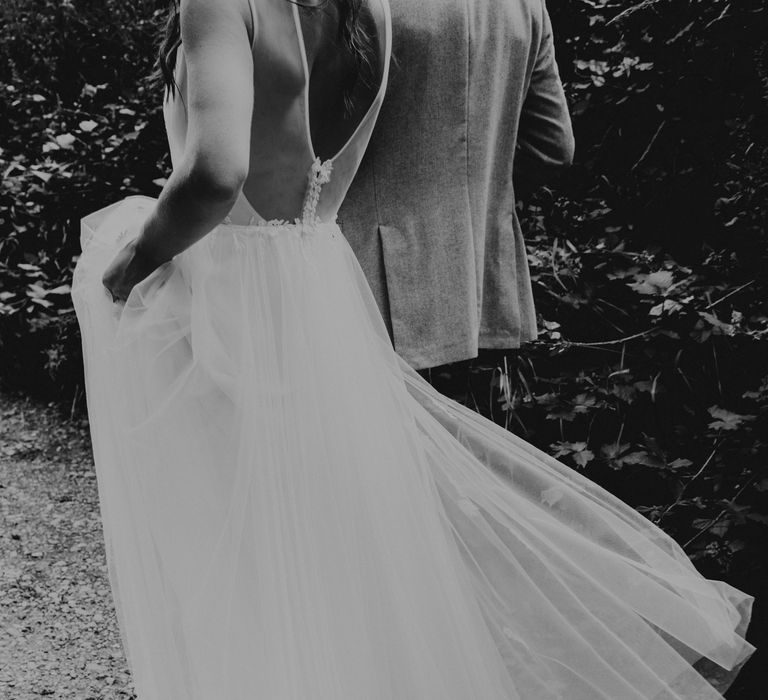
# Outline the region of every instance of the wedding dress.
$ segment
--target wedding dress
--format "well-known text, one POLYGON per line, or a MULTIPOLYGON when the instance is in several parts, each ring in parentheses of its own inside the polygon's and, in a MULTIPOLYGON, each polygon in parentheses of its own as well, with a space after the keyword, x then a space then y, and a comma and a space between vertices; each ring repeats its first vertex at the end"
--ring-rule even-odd
MULTIPOLYGON (((72 292, 83 336, 88 402, 109 571, 123 641, 139 700, 714 700, 754 649, 744 638, 753 598, 723 582, 704 579, 672 538, 611 494, 508 432, 436 392, 395 354, 367 283, 334 217, 369 139, 385 91, 386 69, 377 97, 347 145, 331 160, 316 159, 309 133, 309 73, 297 6, 281 0, 251 9, 284 8, 277 31, 296 33, 272 44, 302 63, 308 176, 304 208, 295 222, 264 221, 243 194, 223 224, 137 285, 124 306, 114 304, 100 282, 103 270, 152 209, 155 199, 133 196, 86 217, 72 292)), ((179 53, 176 76, 181 90, 164 107, 174 164, 181 159, 186 126, 184 57, 179 53)), ((373 0, 385 13, 385 66, 389 62, 391 31, 386 0, 373 0)))

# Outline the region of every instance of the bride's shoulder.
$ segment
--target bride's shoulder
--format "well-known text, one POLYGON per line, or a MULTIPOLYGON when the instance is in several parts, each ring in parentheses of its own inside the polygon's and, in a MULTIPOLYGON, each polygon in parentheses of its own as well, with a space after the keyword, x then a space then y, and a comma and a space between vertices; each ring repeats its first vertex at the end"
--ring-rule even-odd
POLYGON ((262 0, 180 0, 181 33, 184 40, 190 41, 214 34, 226 32, 230 34, 246 30, 249 39, 253 39, 257 28, 255 6, 262 0))

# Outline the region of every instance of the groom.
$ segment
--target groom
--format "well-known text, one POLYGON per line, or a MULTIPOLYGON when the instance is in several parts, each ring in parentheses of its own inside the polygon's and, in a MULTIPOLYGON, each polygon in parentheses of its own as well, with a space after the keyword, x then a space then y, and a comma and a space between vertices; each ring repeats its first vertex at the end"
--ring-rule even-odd
POLYGON ((479 348, 513 348, 536 337, 536 323, 525 247, 515 208, 515 184, 531 188, 542 183, 571 162, 574 148, 571 125, 554 55, 551 24, 543 0, 390 0, 393 19, 393 61, 387 95, 367 153, 340 213, 340 222, 363 268, 387 324, 397 352, 414 368, 421 369, 475 357, 479 348))

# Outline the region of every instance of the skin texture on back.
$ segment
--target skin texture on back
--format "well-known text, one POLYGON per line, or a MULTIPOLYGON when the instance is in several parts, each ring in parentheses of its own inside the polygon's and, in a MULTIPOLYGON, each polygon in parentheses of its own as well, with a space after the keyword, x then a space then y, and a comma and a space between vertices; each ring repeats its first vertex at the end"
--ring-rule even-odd
POLYGON ((360 84, 352 93, 352 109, 348 119, 339 119, 345 97, 340 89, 350 65, 334 58, 335 15, 317 10, 302 20, 297 5, 285 0, 185 0, 181 7, 181 43, 173 73, 178 89, 165 97, 164 114, 174 170, 137 238, 123 248, 104 274, 104 283, 116 299, 125 299, 132 287, 161 265, 203 237, 226 219, 235 224, 274 219, 291 221, 301 215, 310 169, 318 157, 313 148, 313 139, 320 154, 334 153, 332 181, 324 187, 315 211, 321 220, 333 220, 360 163, 383 98, 391 48, 391 30, 387 0, 369 0, 362 16, 371 35, 371 61, 380 77, 375 85, 360 84), (320 99, 319 94, 327 90, 329 97, 320 99), (342 152, 333 151, 341 143, 342 152))

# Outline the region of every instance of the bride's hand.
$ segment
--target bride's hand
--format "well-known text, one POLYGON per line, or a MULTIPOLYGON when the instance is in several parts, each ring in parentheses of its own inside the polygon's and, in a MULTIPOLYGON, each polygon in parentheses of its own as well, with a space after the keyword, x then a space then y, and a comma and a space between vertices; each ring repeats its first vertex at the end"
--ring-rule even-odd
POLYGON ((162 264, 155 261, 141 251, 137 246, 137 242, 135 238, 122 248, 109 265, 103 275, 102 282, 111 295, 113 302, 120 301, 126 301, 133 287, 146 278, 162 264))

